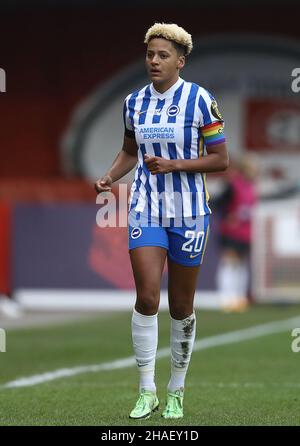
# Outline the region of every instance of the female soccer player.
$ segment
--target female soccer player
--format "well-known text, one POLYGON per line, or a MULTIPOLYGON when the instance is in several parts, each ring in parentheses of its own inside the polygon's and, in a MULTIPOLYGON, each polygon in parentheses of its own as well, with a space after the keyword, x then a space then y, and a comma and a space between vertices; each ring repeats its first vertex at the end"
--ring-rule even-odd
POLYGON ((210 213, 204 173, 226 170, 228 163, 228 157, 223 130, 223 120, 218 110, 216 101, 210 93, 195 83, 187 82, 178 76, 185 63, 185 57, 192 51, 192 38, 184 29, 174 24, 155 23, 146 33, 146 66, 151 83, 126 97, 124 104, 124 120, 125 130, 123 146, 109 171, 94 184, 97 192, 110 191, 112 183, 120 179, 136 166, 134 181, 132 185, 129 203, 129 250, 136 288, 136 301, 132 319, 132 340, 140 375, 139 398, 129 417, 134 419, 149 418, 159 405, 155 383, 155 363, 158 335, 158 324, 157 320, 160 297, 160 283, 166 256, 168 263, 168 295, 171 320, 171 376, 169 381, 166 406, 162 414, 164 418, 181 418, 183 414, 183 401, 184 385, 195 338, 196 321, 193 305, 197 276, 202 261, 208 234, 210 213))

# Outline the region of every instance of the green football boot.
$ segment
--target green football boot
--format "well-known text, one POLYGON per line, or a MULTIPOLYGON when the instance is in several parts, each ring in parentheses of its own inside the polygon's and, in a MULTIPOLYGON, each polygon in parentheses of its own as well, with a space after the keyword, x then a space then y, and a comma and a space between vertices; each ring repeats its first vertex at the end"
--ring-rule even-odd
POLYGON ((159 401, 156 395, 156 393, 142 389, 139 397, 134 408, 131 412, 129 416, 129 418, 134 419, 146 419, 150 418, 152 412, 158 411, 159 407, 159 401))
POLYGON ((179 389, 171 393, 170 390, 167 395, 167 401, 165 409, 162 414, 162 417, 166 419, 175 419, 182 418, 183 416, 183 398, 184 394, 183 390, 179 389))

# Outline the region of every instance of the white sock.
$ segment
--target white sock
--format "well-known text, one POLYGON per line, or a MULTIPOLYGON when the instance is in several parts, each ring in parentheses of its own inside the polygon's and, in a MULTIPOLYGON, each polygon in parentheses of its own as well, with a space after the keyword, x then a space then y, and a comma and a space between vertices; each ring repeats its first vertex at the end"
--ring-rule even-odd
POLYGON ((247 296, 248 290, 248 284, 249 276, 248 267, 245 261, 241 261, 238 266, 237 279, 237 288, 240 296, 245 297, 247 296))
POLYGON ((217 270, 216 279, 218 289, 221 293, 226 294, 232 294, 236 293, 236 277, 237 277, 235 264, 232 262, 221 260, 217 270))
POLYGON ((158 339, 158 321, 157 314, 152 316, 148 316, 140 314, 134 308, 132 318, 132 339, 138 368, 140 375, 140 379, 139 390, 143 389, 156 392, 156 387, 154 379, 155 377, 155 363, 158 339))
POLYGON ((248 269, 246 263, 242 262, 237 263, 231 262, 221 261, 218 269, 216 277, 218 290, 221 293, 222 305, 226 306, 231 304, 236 303, 241 299, 245 299, 247 295, 248 281, 248 269))
POLYGON ((189 364, 193 348, 196 331, 196 317, 194 311, 191 315, 183 320, 176 320, 171 317, 171 377, 168 386, 168 391, 174 392, 175 390, 184 388, 185 379, 189 364))

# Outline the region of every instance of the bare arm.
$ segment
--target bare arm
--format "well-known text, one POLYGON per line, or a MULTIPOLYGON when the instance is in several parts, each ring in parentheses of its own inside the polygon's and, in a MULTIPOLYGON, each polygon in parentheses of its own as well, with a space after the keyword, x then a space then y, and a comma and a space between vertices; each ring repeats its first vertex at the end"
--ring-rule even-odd
POLYGON ((174 160, 174 171, 197 172, 201 172, 203 173, 223 171, 226 170, 229 165, 229 160, 227 148, 225 143, 220 143, 206 148, 207 154, 208 155, 194 159, 174 160))
POLYGON ((226 145, 225 143, 221 143, 207 147, 207 155, 196 159, 181 159, 169 160, 158 157, 156 157, 145 155, 145 161, 151 174, 166 173, 178 171, 191 172, 195 173, 200 172, 202 173, 223 171, 226 170, 229 164, 229 159, 226 145))
POLYGON ((113 163, 110 169, 100 179, 95 182, 95 188, 97 192, 110 191, 112 183, 118 180, 124 176, 133 169, 137 162, 137 152, 138 148, 136 142, 134 138, 130 138, 124 135, 122 150, 118 154, 113 163))

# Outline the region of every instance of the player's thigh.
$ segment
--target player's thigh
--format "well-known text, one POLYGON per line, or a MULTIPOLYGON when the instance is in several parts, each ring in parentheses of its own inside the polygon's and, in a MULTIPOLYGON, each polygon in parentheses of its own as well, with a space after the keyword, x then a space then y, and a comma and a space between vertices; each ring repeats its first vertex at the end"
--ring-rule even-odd
POLYGON ((168 231, 169 246, 168 259, 169 281, 168 287, 169 295, 169 299, 193 299, 195 289, 199 272, 200 266, 203 260, 209 231, 209 216, 202 216, 197 218, 195 225, 190 220, 186 225, 184 221, 180 227, 171 227, 168 231))
POLYGON ((193 299, 200 267, 200 264, 195 266, 186 266, 175 262, 168 256, 168 288, 169 300, 172 299, 173 301, 177 299, 181 301, 189 299, 193 299))
POLYGON ((140 246, 129 251, 135 283, 138 295, 141 294, 145 295, 150 294, 159 294, 161 278, 166 258, 167 250, 160 246, 140 246))
POLYGON ((133 226, 129 225, 128 230, 130 256, 135 282, 138 294, 142 293, 146 294, 155 292, 159 293, 161 277, 166 257, 168 246, 168 237, 165 228, 154 226, 156 227, 146 226, 133 226))

